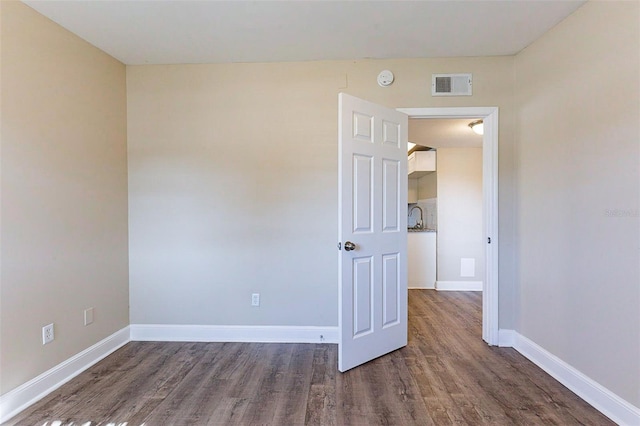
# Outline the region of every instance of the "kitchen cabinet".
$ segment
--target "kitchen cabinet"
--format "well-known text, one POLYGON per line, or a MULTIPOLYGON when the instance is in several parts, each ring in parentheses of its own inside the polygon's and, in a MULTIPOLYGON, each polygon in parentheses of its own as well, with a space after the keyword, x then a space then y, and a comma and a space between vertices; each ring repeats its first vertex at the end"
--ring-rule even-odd
POLYGON ((414 151, 408 158, 408 174, 410 178, 418 178, 436 171, 436 153, 435 149, 430 151, 414 151))
POLYGON ((436 280, 436 244, 437 232, 432 232, 424 231, 422 232, 408 232, 408 287, 413 288, 434 289, 436 280))

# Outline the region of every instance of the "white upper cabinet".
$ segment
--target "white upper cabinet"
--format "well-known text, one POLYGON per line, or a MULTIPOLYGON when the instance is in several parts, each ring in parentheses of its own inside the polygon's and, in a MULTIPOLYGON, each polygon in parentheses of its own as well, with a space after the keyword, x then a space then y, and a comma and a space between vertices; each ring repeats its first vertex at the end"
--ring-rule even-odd
POLYGON ((418 178, 436 171, 436 153, 435 149, 430 151, 414 151, 408 158, 408 175, 412 178, 418 178))

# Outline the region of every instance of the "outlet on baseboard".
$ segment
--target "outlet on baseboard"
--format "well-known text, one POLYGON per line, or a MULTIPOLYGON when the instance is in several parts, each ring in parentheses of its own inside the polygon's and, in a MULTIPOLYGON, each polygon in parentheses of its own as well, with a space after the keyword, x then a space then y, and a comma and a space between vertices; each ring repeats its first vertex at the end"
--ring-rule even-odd
POLYGON ((260 306, 260 294, 258 293, 254 293, 252 294, 251 305, 255 307, 260 306))
POLYGON ((94 308, 92 307, 84 310, 84 325, 86 326, 94 322, 94 308))
POLYGON ((55 337, 54 334, 54 324, 52 323, 48 325, 47 325, 42 328, 42 339, 43 345, 47 344, 53 341, 55 337))

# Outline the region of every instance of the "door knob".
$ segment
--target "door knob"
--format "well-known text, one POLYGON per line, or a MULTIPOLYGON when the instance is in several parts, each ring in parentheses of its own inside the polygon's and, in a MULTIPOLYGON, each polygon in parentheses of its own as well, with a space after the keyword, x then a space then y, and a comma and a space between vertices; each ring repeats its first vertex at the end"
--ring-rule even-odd
POLYGON ((356 244, 353 243, 349 241, 347 241, 346 243, 345 241, 344 247, 345 251, 351 251, 356 249, 356 244))

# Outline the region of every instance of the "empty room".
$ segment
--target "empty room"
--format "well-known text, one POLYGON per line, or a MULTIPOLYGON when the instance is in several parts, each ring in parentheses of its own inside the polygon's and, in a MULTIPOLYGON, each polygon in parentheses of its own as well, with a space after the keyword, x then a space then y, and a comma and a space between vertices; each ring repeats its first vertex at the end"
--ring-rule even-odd
POLYGON ((0 1, 0 423, 10 425, 322 425, 571 424, 640 426, 640 1, 0 1), (412 140, 411 123, 433 124, 424 140, 412 140), (414 270, 430 270, 428 282, 415 288, 410 277, 414 270), (465 231, 459 212, 473 217, 474 231, 465 231), (433 249, 421 253, 412 242, 429 240, 433 249), (465 192, 460 176, 473 181, 474 193, 465 192))

